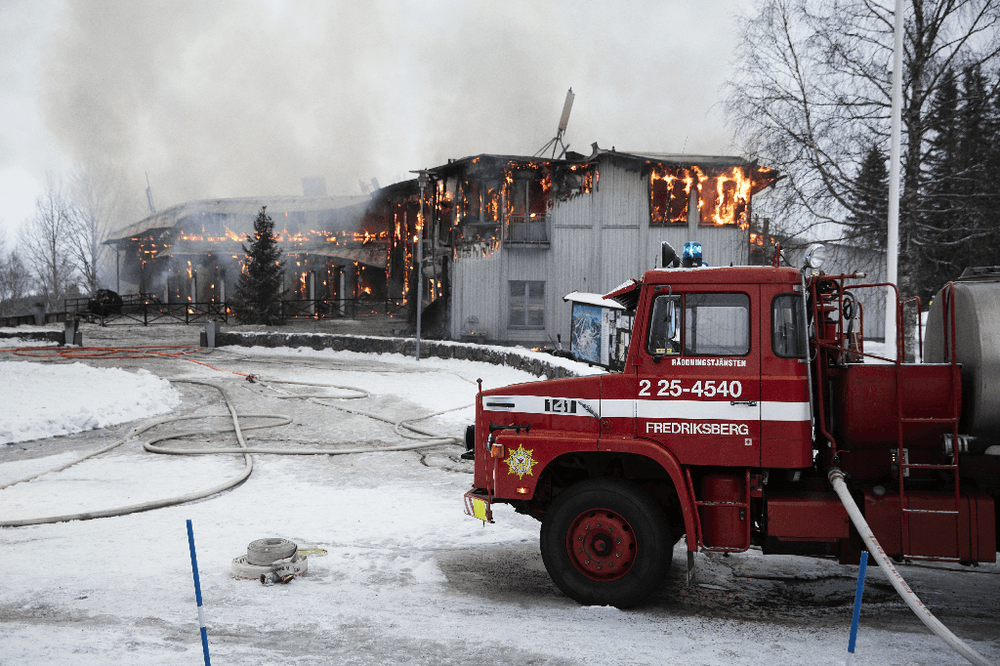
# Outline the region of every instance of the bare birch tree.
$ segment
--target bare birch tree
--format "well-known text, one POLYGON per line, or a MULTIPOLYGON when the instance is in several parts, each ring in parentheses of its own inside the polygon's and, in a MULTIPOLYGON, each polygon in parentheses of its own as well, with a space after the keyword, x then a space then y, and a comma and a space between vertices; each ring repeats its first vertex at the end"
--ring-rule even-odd
POLYGON ((85 291, 91 296, 100 288, 102 278, 106 280, 110 274, 106 265, 110 251, 103 243, 114 229, 121 225, 121 217, 126 207, 124 194, 124 172, 107 165, 89 163, 77 166, 72 179, 72 232, 69 239, 73 257, 79 269, 85 291))
MULTIPOLYGON (((865 215, 850 195, 852 182, 874 144, 889 152, 894 3, 890 0, 765 0, 759 10, 745 22, 738 48, 736 64, 728 89, 726 108, 747 152, 787 175, 765 213, 784 224, 785 233, 800 234, 833 222, 818 235, 840 234, 843 219, 865 215)), ((917 227, 928 176, 924 165, 935 134, 929 119, 931 102, 950 71, 964 67, 994 67, 1000 59, 1000 0, 905 0, 905 21, 902 119, 903 137, 902 190, 900 210, 900 285, 907 294, 919 289, 914 268, 921 259, 923 239, 917 227)))
POLYGON ((71 239, 73 232, 72 210, 63 195, 57 182, 50 178, 43 194, 36 198, 35 214, 21 227, 18 245, 36 282, 38 292, 50 311, 61 311, 68 289, 77 283, 78 274, 72 251, 71 239))

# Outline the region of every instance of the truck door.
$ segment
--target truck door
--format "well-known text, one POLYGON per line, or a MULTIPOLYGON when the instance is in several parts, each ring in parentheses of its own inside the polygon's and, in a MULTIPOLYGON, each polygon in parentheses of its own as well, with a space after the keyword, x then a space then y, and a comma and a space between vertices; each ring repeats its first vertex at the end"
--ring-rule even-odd
POLYGON ((738 290, 708 291, 704 287, 686 287, 681 294, 665 287, 652 295, 644 343, 635 356, 635 436, 658 441, 675 453, 682 464, 736 466, 759 466, 761 461, 760 390, 760 330, 753 312, 760 302, 759 285, 749 285, 738 290))
POLYGON ((762 423, 761 427, 762 467, 803 468, 812 465, 812 433, 807 368, 805 363, 807 348, 805 309, 800 291, 789 291, 788 285, 764 284, 761 288, 760 328, 761 332, 761 390, 765 399, 761 401, 762 423))

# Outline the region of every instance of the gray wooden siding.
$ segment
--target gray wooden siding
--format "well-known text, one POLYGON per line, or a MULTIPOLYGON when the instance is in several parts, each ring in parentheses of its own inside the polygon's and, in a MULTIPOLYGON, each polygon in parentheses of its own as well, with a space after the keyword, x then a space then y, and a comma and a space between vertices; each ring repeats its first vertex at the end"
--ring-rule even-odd
POLYGON ((529 344, 551 344, 560 334, 565 348, 569 345, 571 306, 562 297, 573 291, 606 293, 630 278, 640 278, 646 270, 658 267, 661 241, 666 240, 680 253, 686 241, 699 241, 703 244, 705 261, 714 266, 746 263, 746 232, 735 227, 699 227, 694 219, 689 224, 666 227, 649 227, 648 179, 639 172, 625 169, 606 162, 601 162, 598 183, 592 192, 564 201, 556 201, 548 216, 549 247, 514 247, 501 245, 490 258, 458 257, 453 270, 452 337, 458 338, 467 317, 476 316, 492 341, 529 344), (545 330, 518 330, 508 328, 508 280, 545 280, 545 330))

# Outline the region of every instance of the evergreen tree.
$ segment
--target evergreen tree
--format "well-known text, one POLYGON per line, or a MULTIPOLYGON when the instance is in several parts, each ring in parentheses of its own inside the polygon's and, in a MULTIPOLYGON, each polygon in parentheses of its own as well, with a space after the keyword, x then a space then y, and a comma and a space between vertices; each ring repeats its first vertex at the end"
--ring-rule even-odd
POLYGON ((241 276, 234 299, 234 306, 237 322, 241 324, 258 324, 273 325, 282 323, 280 302, 283 268, 284 263, 280 259, 282 254, 273 231, 274 225, 273 221, 266 213, 266 205, 261 209, 254 222, 254 235, 247 235, 247 241, 251 243, 250 247, 242 245, 245 256, 245 269, 241 276))
POLYGON ((926 298, 945 283, 958 277, 969 266, 996 264, 1000 240, 998 201, 992 173, 992 156, 995 149, 996 107, 985 78, 977 66, 968 66, 962 71, 961 86, 956 75, 950 70, 932 105, 931 128, 935 135, 926 161, 929 175, 919 222, 922 240, 920 247, 921 262, 915 267, 923 288, 919 295, 926 298))
POLYGON ((1000 265, 1000 184, 1000 135, 1000 71, 998 71, 992 89, 991 98, 987 108, 987 122, 983 140, 987 143, 985 181, 988 193, 984 200, 984 207, 987 212, 985 223, 992 231, 992 237, 982 248, 990 253, 990 259, 981 263, 981 265, 1000 265))
POLYGON ((998 264, 999 245, 997 202, 997 181, 990 179, 991 144, 996 142, 991 94, 988 90, 988 84, 979 67, 969 66, 963 73, 963 105, 960 117, 961 192, 963 200, 963 216, 966 220, 967 240, 963 249, 964 260, 961 267, 998 264))
POLYGON ((886 157, 876 144, 872 144, 853 181, 853 187, 847 197, 850 213, 844 224, 846 228, 845 239, 861 247, 873 249, 885 249, 887 238, 888 196, 888 173, 886 165, 886 157))
POLYGON ((919 296, 926 298, 955 272, 954 261, 963 236, 960 226, 961 220, 963 165, 960 148, 961 141, 959 85, 954 70, 946 70, 943 80, 932 102, 930 114, 930 128, 934 135, 926 160, 928 173, 927 184, 918 220, 919 242, 914 242, 919 251, 920 261, 915 263, 914 269, 919 275, 917 282, 924 287, 919 296))

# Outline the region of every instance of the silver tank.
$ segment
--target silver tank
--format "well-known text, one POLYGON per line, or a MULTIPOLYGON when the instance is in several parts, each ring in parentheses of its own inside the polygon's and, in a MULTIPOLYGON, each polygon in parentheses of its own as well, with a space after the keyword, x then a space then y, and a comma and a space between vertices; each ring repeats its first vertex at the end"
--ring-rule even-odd
MULTIPOLYGON (((989 440, 1000 440, 1000 266, 990 269, 970 269, 954 283, 956 358, 962 365, 962 417, 960 432, 989 440)), ((928 314, 925 341, 925 361, 938 363, 946 361, 944 350, 948 328, 942 315, 946 300, 943 289, 935 295, 928 314)))

